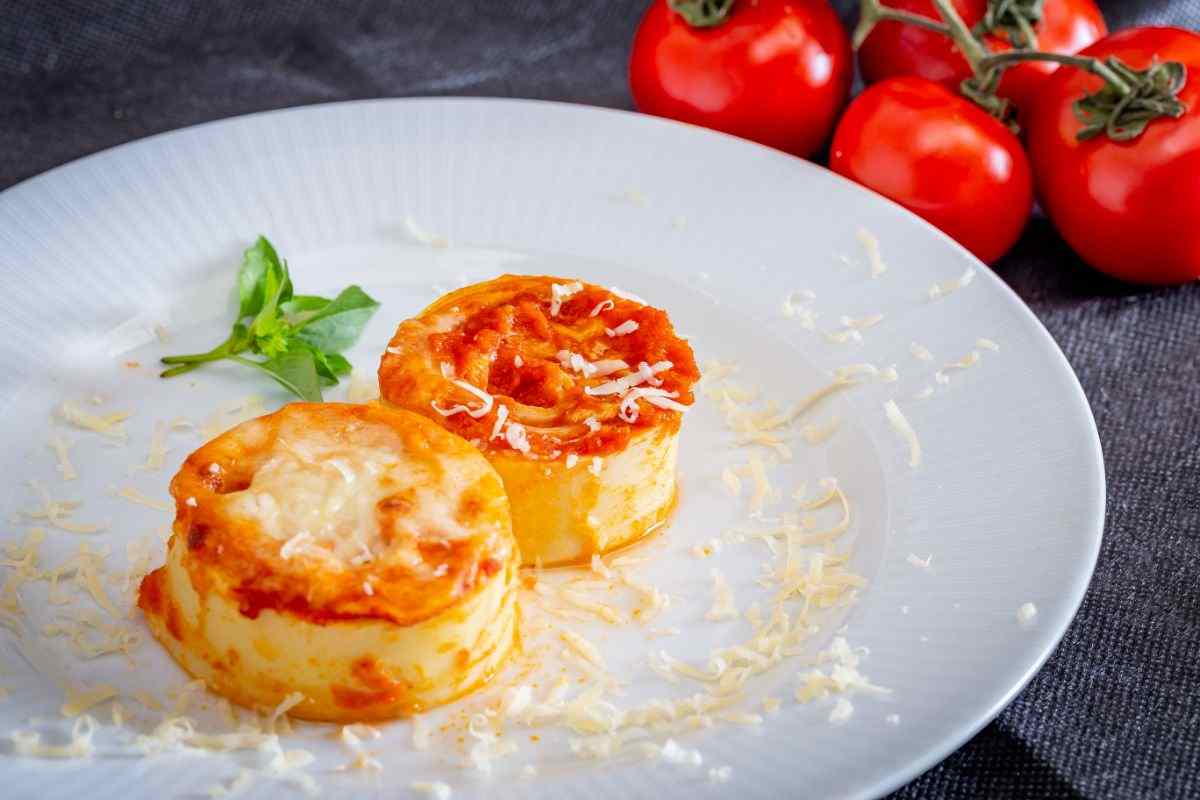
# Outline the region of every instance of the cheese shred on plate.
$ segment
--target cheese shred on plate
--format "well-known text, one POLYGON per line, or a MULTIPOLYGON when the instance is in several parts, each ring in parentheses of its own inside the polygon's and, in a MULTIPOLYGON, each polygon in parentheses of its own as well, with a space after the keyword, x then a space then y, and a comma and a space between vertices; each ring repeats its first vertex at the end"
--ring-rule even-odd
POLYGON ((705 616, 706 620, 717 621, 736 619, 739 615, 729 583, 722 572, 714 568, 710 571, 714 586, 714 597, 712 606, 705 616))
POLYGON ((52 759, 86 758, 94 755, 95 749, 92 739, 98 726, 96 720, 90 716, 85 714, 78 717, 72 729, 70 742, 62 744, 43 744, 39 733, 27 731, 14 731, 11 735, 14 754, 18 756, 52 759))
POLYGON ((64 481, 74 480, 78 478, 78 473, 70 458, 69 449, 72 443, 59 434, 55 433, 49 439, 47 445, 54 453, 56 458, 56 467, 64 481))
POLYGON ((859 227, 856 232, 856 236, 867 257, 871 277, 876 278, 887 272, 888 266, 884 261, 881 254, 879 240, 871 231, 863 227, 859 227))
POLYGON ((922 455, 920 442, 916 433, 907 419, 894 401, 890 399, 884 403, 885 413, 889 422, 893 428, 909 447, 909 466, 915 468, 921 465, 922 455))
POLYGON ((58 412, 60 417, 65 421, 79 428, 91 431, 112 439, 123 441, 127 440, 127 433, 123 424, 132 414, 128 412, 116 412, 101 416, 86 411, 71 401, 64 401, 59 407, 58 412))
POLYGON ((973 267, 968 266, 960 277, 951 279, 937 283, 930 287, 927 291, 927 295, 929 299, 936 299, 950 294, 969 285, 973 282, 976 272, 973 267))

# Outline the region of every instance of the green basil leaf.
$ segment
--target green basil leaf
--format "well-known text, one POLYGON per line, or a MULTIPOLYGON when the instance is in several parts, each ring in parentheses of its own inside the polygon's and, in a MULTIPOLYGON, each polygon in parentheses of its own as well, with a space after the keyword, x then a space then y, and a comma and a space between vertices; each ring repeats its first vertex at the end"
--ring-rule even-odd
POLYGON ((352 370, 352 364, 343 356, 336 353, 322 353, 323 360, 333 375, 338 378, 349 374, 352 370))
POLYGON ((354 343, 371 317, 379 307, 379 303, 368 295, 357 285, 352 285, 344 290, 335 298, 310 316, 295 325, 295 332, 298 337, 315 348, 326 353, 339 353, 354 343))
POLYGON ((280 305, 280 310, 293 324, 297 324, 313 316, 314 312, 320 311, 332 301, 328 298, 311 295, 296 295, 291 299, 280 305))
POLYGON ((263 281, 264 300, 251 325, 251 332, 260 343, 263 352, 272 357, 282 351, 291 328, 279 317, 279 306, 288 302, 292 297, 292 285, 285 261, 267 265, 263 281), (262 346, 268 340, 274 341, 274 345, 262 346))
POLYGON ((312 354, 316 371, 322 385, 327 386, 337 385, 341 376, 348 374, 352 368, 350 362, 339 354, 325 353, 313 347, 298 337, 293 337, 288 344, 290 349, 306 349, 312 354))
POLYGON ((264 281, 269 269, 273 267, 278 268, 281 262, 271 243, 264 237, 260 236, 253 245, 244 251, 242 263, 237 278, 237 285, 239 297, 239 307, 238 320, 257 315, 265 302, 265 292, 264 281))
POLYGON ((286 352, 274 358, 261 362, 240 358, 235 359, 241 363, 252 365, 269 374, 281 385, 302 399, 311 402, 323 402, 321 387, 312 351, 301 348, 286 352))

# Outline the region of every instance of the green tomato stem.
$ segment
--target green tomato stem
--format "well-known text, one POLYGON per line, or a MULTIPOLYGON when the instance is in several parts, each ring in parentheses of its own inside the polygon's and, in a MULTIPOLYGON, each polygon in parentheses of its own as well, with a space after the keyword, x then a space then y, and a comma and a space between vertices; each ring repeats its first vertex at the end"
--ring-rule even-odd
POLYGON ((978 77, 983 75, 979 67, 979 62, 991 53, 987 46, 977 39, 954 8, 951 0, 933 0, 934 5, 947 28, 947 34, 953 41, 974 72, 978 77))
POLYGON ((995 68, 1005 68, 1013 64, 1029 61, 1051 62, 1071 66, 1101 77, 1118 92, 1125 97, 1133 91, 1132 86, 1100 59, 1082 56, 1036 51, 1015 50, 986 55, 978 63, 978 67, 985 72, 995 68))
POLYGON ((862 0, 860 8, 860 18, 853 35, 852 44, 855 49, 859 48, 877 24, 884 21, 892 21, 920 27, 947 36, 951 35, 948 26, 938 20, 919 14, 882 5, 881 0, 862 0))

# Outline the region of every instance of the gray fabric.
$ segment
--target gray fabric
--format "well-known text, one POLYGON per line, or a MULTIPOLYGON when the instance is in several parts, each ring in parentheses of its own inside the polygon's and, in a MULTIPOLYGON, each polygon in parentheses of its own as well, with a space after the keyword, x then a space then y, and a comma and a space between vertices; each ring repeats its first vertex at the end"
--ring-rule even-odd
MULTIPOLYGON (((1108 525, 1097 571, 1081 612, 1055 655, 1009 709, 957 753, 898 793, 901 798, 1200 797, 1200 595, 1195 574, 1200 556, 1200 285, 1151 292, 1117 285, 1085 269, 1042 220, 1034 220, 1018 247, 996 269, 1032 307, 1061 345, 1082 381, 1099 423, 1109 482, 1108 525)), ((248 2, 244 0, 3 0, 0 4, 0 188, 95 150, 189 124, 269 108, 352 98, 439 94, 499 95, 554 99, 629 108, 624 69, 628 46, 645 0, 494 0, 490 2, 248 2)), ((1111 27, 1143 22, 1200 23, 1200 1, 1107 2, 1111 27)))

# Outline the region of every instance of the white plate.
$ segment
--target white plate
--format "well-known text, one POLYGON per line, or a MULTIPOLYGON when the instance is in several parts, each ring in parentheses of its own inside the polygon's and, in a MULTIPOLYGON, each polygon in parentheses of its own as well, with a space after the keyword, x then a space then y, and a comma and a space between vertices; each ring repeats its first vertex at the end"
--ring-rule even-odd
MULTIPOLYGON (((380 743, 381 776, 331 771, 348 757, 324 726, 300 725, 296 738, 319 756, 311 770, 329 796, 405 792, 412 779, 445 779, 459 796, 871 797, 901 785, 955 749, 1006 705, 1049 655, 1080 603, 1098 551, 1104 511, 1104 478, 1097 434, 1082 391, 1054 341, 1013 293, 958 246, 912 215, 814 165, 740 140, 644 116, 555 104, 481 100, 387 100, 288 110, 204 125, 113 149, 35 178, 0 195, 0 273, 5 277, 2 327, 4 520, 35 503, 25 479, 39 480, 57 498, 85 500, 75 519, 105 522, 112 572, 124 570, 127 542, 163 529, 169 515, 116 498, 110 488, 129 485, 162 500, 173 465, 199 442, 193 434, 172 432, 166 471, 138 471, 155 420, 208 417, 217 405, 257 392, 273 407, 286 399, 256 376, 220 366, 167 382, 155 378, 156 357, 216 343, 229 325, 233 273, 243 247, 264 232, 289 259, 302 292, 330 292, 356 280, 384 302, 350 359, 369 375, 394 325, 451 286, 508 271, 576 275, 636 292, 669 310, 702 359, 737 360, 741 380, 784 402, 795 399, 828 381, 828 370, 854 361, 897 366, 898 382, 873 381, 830 400, 810 421, 844 420, 829 442, 811 446, 793 433, 794 462, 771 469, 780 488, 834 474, 855 503, 853 567, 871 581, 856 605, 830 616, 810 645, 816 653, 844 623, 849 642, 871 650, 860 668, 890 696, 852 695, 855 713, 843 726, 829 724, 832 698, 801 705, 791 699, 799 664, 790 664, 752 683, 754 698, 770 691, 786 702, 759 727, 718 726, 678 737, 705 757, 702 769, 630 760, 595 765, 567 758, 564 735, 549 731, 538 744, 517 728, 520 752, 499 763, 490 780, 461 769, 456 748, 414 753, 407 722, 387 727, 380 743), (112 447, 87 432, 67 430, 81 478, 63 483, 46 442, 55 403, 106 396, 106 409, 132 409, 129 447, 112 447), (920 436, 925 458, 917 470, 881 410, 894 397, 920 436), (782 299, 800 288, 814 291, 818 333, 781 314, 782 299), (875 312, 885 316, 859 343, 833 344, 819 333, 875 312), (969 354, 983 336, 1001 345, 942 386, 932 377, 939 366, 969 354), (855 233, 860 226, 877 234, 889 271, 873 279, 855 233), (975 282, 941 299, 929 300, 927 289, 976 268, 975 282), (446 250, 415 242, 405 218, 452 241, 446 250), (1016 609, 1030 601, 1040 610, 1032 625, 1017 624, 1016 609), (707 769, 731 765, 730 784, 710 783, 707 769), (933 363, 912 357, 914 340, 936 354, 933 363), (537 781, 516 778, 528 762, 541 766, 537 781), (165 323, 173 341, 154 340, 153 323, 165 323), (908 554, 933 557, 928 570, 910 564, 908 554), (929 400, 911 399, 926 385, 938 390, 929 400)), ((698 687, 666 687, 645 665, 651 646, 701 663, 711 647, 747 636, 748 624, 704 621, 712 596, 709 569, 719 563, 743 608, 763 592, 753 582, 767 551, 757 542, 727 546, 716 559, 698 559, 689 550, 746 518, 718 480, 723 466, 744 461, 710 401, 704 399, 684 423, 681 508, 669 530, 647 547, 646 577, 677 597, 663 624, 684 625, 685 635, 648 640, 643 629, 588 628, 615 673, 631 682, 619 704, 698 687)), ((125 734, 104 729, 95 759, 62 763, 2 757, 0 772, 8 796, 51 798, 197 795, 256 755, 121 757, 125 734)), ((184 678, 152 641, 136 652, 136 671, 120 656, 79 662, 58 639, 42 645, 45 663, 33 672, 8 643, 2 654, 0 731, 23 726, 35 715, 53 739, 63 682, 109 681, 125 692, 179 686, 184 678)), ((58 613, 39 583, 23 589, 33 630, 58 613)), ((64 559, 82 537, 52 531, 43 550, 47 565, 64 559)), ((20 519, 3 530, 10 543, 30 524, 20 519)), ((279 788, 259 782, 247 794, 272 797, 279 788)))

